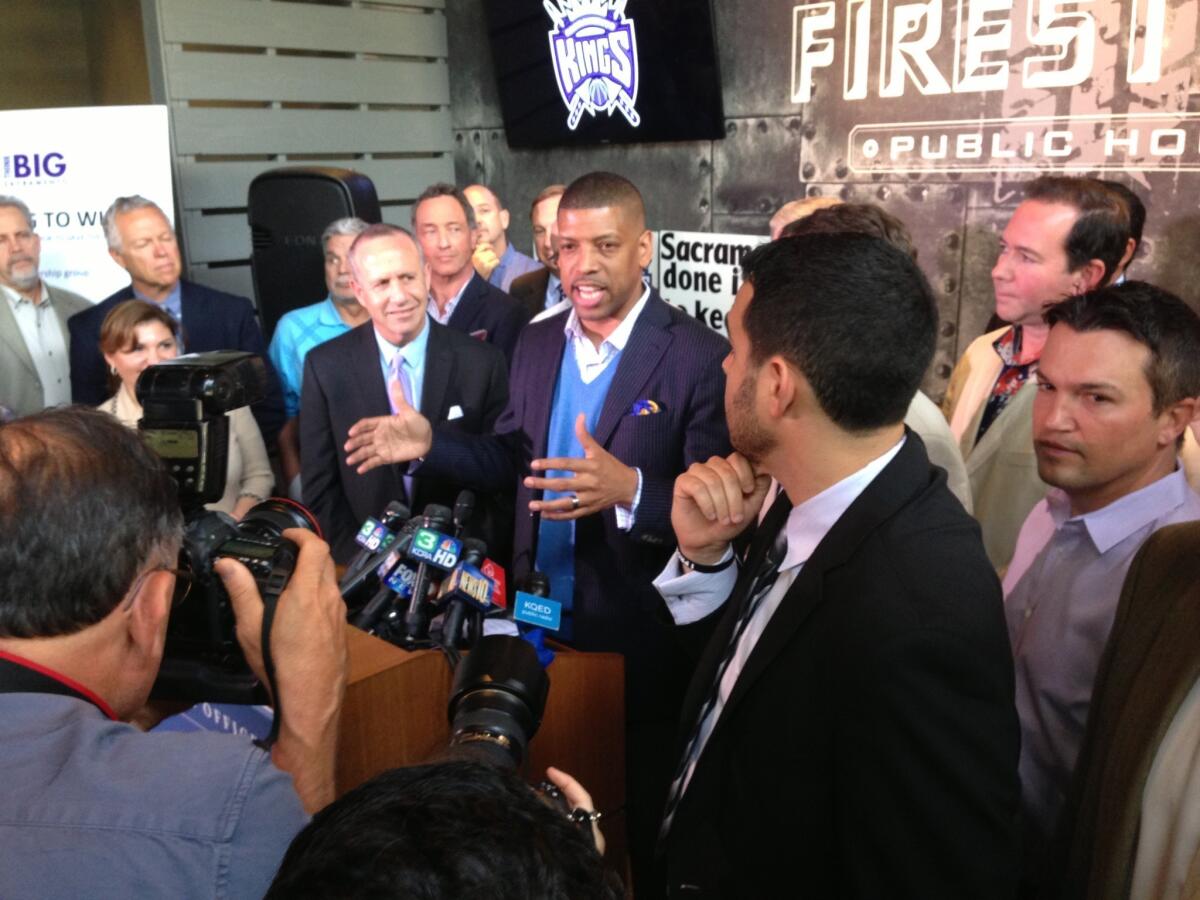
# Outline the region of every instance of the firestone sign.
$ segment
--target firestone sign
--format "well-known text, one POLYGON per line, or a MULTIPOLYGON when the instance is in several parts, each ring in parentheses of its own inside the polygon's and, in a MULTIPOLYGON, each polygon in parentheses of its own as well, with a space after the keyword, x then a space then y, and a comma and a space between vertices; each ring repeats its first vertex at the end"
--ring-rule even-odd
POLYGON ((851 171, 863 173, 933 170, 957 172, 1034 169, 1094 170, 1099 169, 1200 171, 1200 114, 1188 110, 1187 92, 1178 90, 1179 69, 1195 51, 1195 5, 1155 0, 1121 0, 1101 4, 1078 0, 825 0, 794 5, 792 15, 791 99, 795 103, 810 103, 816 87, 828 91, 839 87, 843 101, 868 103, 874 110, 896 99, 910 118, 919 98, 982 94, 981 116, 951 121, 936 115, 925 121, 861 121, 847 135, 846 162, 851 171))
POLYGON ((631 126, 637 127, 641 120, 635 106, 638 90, 637 44, 634 22, 623 14, 626 0, 556 0, 544 0, 544 6, 555 26, 548 34, 558 88, 568 112, 567 126, 574 131, 585 112, 593 116, 620 111, 631 126))

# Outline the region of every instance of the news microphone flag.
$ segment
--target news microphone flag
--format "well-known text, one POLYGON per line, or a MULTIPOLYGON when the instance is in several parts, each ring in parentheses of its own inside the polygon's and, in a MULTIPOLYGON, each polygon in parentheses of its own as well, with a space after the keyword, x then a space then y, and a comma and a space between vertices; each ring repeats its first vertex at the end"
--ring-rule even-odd
POLYGON ((430 565, 443 571, 450 571, 457 565, 462 551, 462 541, 429 528, 421 527, 415 532, 408 553, 411 560, 430 565))

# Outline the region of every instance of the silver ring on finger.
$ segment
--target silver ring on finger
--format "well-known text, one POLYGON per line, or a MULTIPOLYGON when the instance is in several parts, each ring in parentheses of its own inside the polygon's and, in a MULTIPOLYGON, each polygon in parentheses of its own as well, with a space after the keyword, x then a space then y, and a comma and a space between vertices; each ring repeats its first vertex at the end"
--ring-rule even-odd
POLYGON ((577 495, 572 495, 571 502, 572 500, 572 511, 577 511, 580 507, 580 501, 577 495))

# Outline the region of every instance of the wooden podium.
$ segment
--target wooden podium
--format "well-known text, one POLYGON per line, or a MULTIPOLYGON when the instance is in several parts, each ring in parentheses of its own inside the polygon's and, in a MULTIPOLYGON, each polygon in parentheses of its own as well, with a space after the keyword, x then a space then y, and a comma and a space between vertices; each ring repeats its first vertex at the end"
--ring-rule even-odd
MULTIPOLYGON (((385 770, 429 761, 446 748, 449 736, 448 705, 453 674, 443 654, 437 650, 405 651, 348 625, 349 665, 336 774, 338 796, 385 770)), ((541 727, 532 741, 522 775, 533 784, 544 779, 545 768, 551 764, 574 776, 592 795, 597 810, 610 811, 623 807, 625 781, 624 660, 616 653, 588 653, 556 648, 556 658, 547 670, 551 687, 541 727)), ((601 822, 608 845, 606 859, 624 875, 626 854, 623 816, 610 816, 601 822)))

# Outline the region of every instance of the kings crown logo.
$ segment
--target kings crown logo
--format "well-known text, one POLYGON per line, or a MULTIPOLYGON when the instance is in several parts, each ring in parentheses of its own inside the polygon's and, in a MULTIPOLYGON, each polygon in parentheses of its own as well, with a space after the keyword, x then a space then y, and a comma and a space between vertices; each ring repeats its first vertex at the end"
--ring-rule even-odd
POLYGON ((568 110, 567 126, 574 131, 585 111, 594 116, 619 110, 633 128, 640 124, 640 116, 635 107, 638 88, 637 50, 634 22, 624 16, 625 0, 542 0, 555 26, 548 34, 559 91, 568 110))

